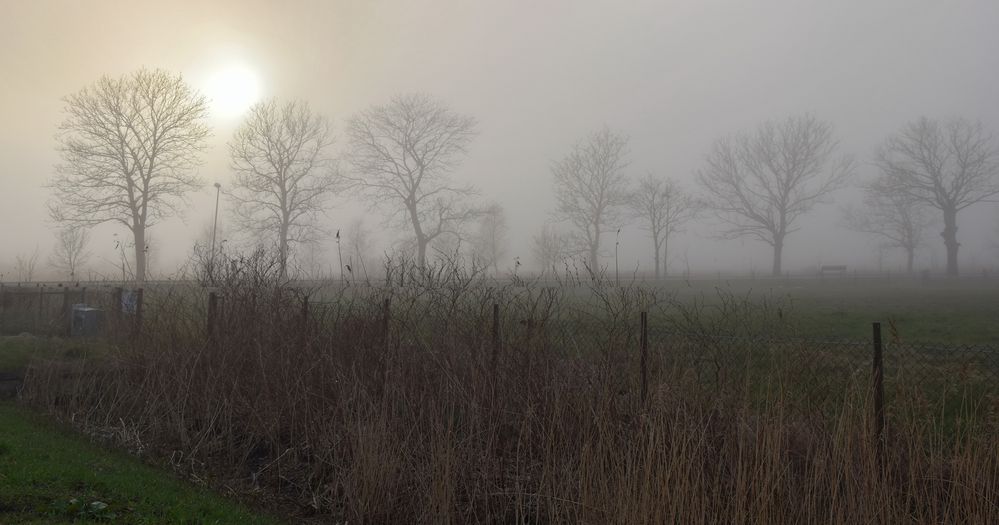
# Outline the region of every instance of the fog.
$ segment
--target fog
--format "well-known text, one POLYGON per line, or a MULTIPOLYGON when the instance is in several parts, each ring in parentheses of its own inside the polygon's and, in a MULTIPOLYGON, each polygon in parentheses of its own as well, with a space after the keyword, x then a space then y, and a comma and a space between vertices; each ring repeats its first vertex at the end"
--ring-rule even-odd
MULTIPOLYGON (((401 93, 427 93, 458 113, 476 117, 478 133, 452 177, 478 187, 481 201, 496 201, 506 210, 510 243, 501 267, 512 268, 516 257, 531 265, 531 239, 552 216, 554 205, 552 166, 579 140, 604 126, 629 138, 627 176, 633 181, 648 172, 671 177, 696 192, 695 176, 716 139, 754 129, 764 121, 808 113, 831 124, 841 152, 854 156, 857 168, 850 183, 804 217, 784 248, 784 269, 807 272, 824 263, 874 269, 879 263, 878 240, 844 228, 842 208, 861 201, 856 185, 878 175, 871 157, 884 139, 918 117, 979 119, 988 131, 999 132, 998 3, 993 1, 943 2, 900 0, 874 2, 732 1, 548 1, 544 2, 390 1, 73 2, 5 0, 0 5, 0 269, 10 277, 16 256, 40 250, 39 274, 55 274, 43 262, 54 243, 48 184, 60 159, 55 136, 63 116, 64 99, 105 75, 117 77, 147 66, 181 74, 192 87, 205 92, 216 72, 238 65, 259 77, 261 98, 302 99, 333 121, 336 154, 345 149, 344 125, 352 115, 401 93)), ((226 146, 242 118, 215 111, 209 123, 212 130, 198 173, 205 183, 183 215, 155 225, 149 232, 151 277, 167 276, 189 258, 193 244, 211 225, 216 181, 227 189, 234 179, 226 146)), ((670 240, 670 271, 770 271, 771 247, 752 239, 720 240, 718 223, 708 213, 670 240)), ((960 212, 961 271, 977 272, 999 261, 999 205, 987 201, 960 212)), ((323 222, 329 231, 346 230, 359 216, 374 231, 382 253, 408 233, 380 227, 382 215, 345 193, 334 198, 323 222)), ((650 241, 634 221, 621 229, 619 258, 622 272, 651 269, 650 241)), ((121 225, 107 224, 93 230, 91 266, 108 273, 115 263, 115 238, 130 235, 121 225)), ((915 262, 918 269, 940 269, 946 260, 938 218, 915 262)), ((238 242, 224 197, 220 215, 221 230, 238 242)), ((904 265, 904 253, 887 251, 881 265, 894 270, 904 265)), ((614 235, 605 235, 601 263, 613 265, 614 235)), ((334 239, 326 238, 323 258, 336 257, 334 239)))

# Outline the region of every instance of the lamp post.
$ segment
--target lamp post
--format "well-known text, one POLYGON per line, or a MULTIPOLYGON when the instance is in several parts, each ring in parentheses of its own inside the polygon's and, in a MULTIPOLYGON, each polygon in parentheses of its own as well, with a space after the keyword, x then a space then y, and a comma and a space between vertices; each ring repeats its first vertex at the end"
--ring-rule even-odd
POLYGON ((218 216, 219 199, 221 184, 217 182, 213 185, 217 189, 216 198, 212 236, 210 257, 209 266, 209 280, 214 284, 214 268, 215 250, 218 216))

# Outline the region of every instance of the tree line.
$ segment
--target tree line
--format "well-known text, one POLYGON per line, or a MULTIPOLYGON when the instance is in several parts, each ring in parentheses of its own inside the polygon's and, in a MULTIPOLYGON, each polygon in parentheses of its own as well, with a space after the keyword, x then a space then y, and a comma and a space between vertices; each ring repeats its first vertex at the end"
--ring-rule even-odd
MULTIPOLYGON (((424 94, 406 94, 359 112, 345 122, 343 154, 335 154, 336 139, 331 121, 300 100, 267 100, 254 105, 227 144, 234 183, 223 191, 240 230, 274 243, 284 276, 293 250, 333 234, 321 218, 337 195, 357 196, 381 213, 385 225, 405 231, 416 263, 425 265, 430 246, 468 239, 479 264, 497 271, 505 252, 507 225, 501 206, 479 202, 479 190, 454 176, 477 133, 477 121, 424 94)), ((569 257, 580 257, 591 271, 599 272, 605 237, 632 222, 648 233, 657 278, 665 273, 670 238, 697 216, 713 217, 723 238, 752 238, 773 249, 772 274, 781 275, 783 250, 789 237, 799 229, 801 219, 856 177, 857 161, 842 152, 831 124, 808 114, 760 123, 759 127, 715 140, 696 173, 696 189, 685 187, 673 178, 650 172, 631 183, 627 136, 604 127, 582 138, 550 166, 556 199, 549 221, 533 239, 532 252, 543 269, 555 268, 569 257)), ((188 195, 205 184, 195 173, 210 134, 208 102, 179 76, 162 70, 141 70, 116 78, 106 76, 64 99, 66 116, 56 135, 61 159, 51 183, 50 215, 60 226, 53 264, 73 275, 86 257, 87 227, 109 222, 119 223, 131 232, 135 280, 145 280, 149 227, 184 210, 188 195)), ((914 255, 934 217, 941 219, 948 275, 958 275, 958 216, 961 210, 999 195, 999 145, 981 123, 960 118, 939 121, 920 117, 885 139, 870 161, 878 176, 860 184, 864 194, 863 207, 844 210, 846 226, 882 238, 886 247, 904 249, 911 272, 914 255)))

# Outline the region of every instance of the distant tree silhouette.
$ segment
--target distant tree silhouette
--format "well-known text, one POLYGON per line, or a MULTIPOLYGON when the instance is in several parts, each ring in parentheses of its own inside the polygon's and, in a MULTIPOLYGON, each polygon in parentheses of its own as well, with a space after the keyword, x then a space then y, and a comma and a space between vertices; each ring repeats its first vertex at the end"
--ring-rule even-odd
POLYGON ((289 250, 292 243, 317 243, 323 232, 316 220, 323 211, 337 184, 336 164, 329 151, 334 141, 328 119, 314 113, 306 102, 292 101, 280 105, 275 99, 255 104, 229 144, 231 166, 237 178, 227 196, 234 204, 233 211, 240 228, 259 238, 275 239, 278 249, 281 277, 288 275, 289 250))
POLYGON ((599 272, 599 248, 602 234, 613 230, 620 226, 621 208, 628 200, 627 185, 624 170, 627 165, 627 138, 604 127, 574 145, 570 153, 551 167, 555 182, 556 208, 554 216, 558 221, 565 221, 573 226, 576 243, 587 253, 591 271, 599 272))
POLYGON ((49 259, 49 265, 65 274, 71 280, 76 280, 82 267, 89 259, 91 254, 88 248, 90 237, 89 232, 85 227, 77 226, 72 226, 56 230, 56 243, 49 259))
POLYGON ((686 223, 695 217, 699 211, 696 200, 677 183, 670 179, 657 177, 650 173, 638 181, 638 187, 629 195, 629 203, 633 214, 640 222, 640 227, 648 232, 653 242, 655 273, 656 278, 666 274, 669 238, 672 234, 681 232, 686 223))
POLYGON ((705 195, 705 205, 714 211, 725 226, 722 236, 726 238, 750 237, 769 244, 773 249, 772 275, 781 275, 783 247, 787 236, 797 230, 796 224, 800 218, 826 199, 829 193, 842 187, 853 173, 854 163, 849 156, 835 157, 838 144, 832 133, 832 126, 808 114, 764 123, 751 133, 744 133, 716 141, 702 168, 698 172, 698 179, 705 195))
POLYGON ((849 208, 844 211, 844 216, 847 227, 855 231, 873 235, 881 239, 883 247, 902 249, 906 254, 906 271, 912 273, 916 250, 922 244, 926 228, 933 222, 927 211, 926 206, 904 193, 896 191, 889 187, 882 178, 862 187, 865 193, 862 207, 856 208, 849 208))
POLYGON ((351 119, 347 127, 349 142, 347 160, 351 168, 345 177, 350 186, 372 204, 386 212, 388 224, 412 229, 418 264, 425 265, 428 245, 443 234, 460 235, 460 226, 478 216, 479 211, 466 201, 477 192, 471 186, 454 183, 450 175, 466 154, 468 146, 474 137, 476 121, 471 117, 458 114, 426 95, 411 94, 394 97, 388 104, 371 107, 351 119))
POLYGON ((955 118, 943 122, 922 118, 908 124, 897 133, 887 138, 876 153, 875 164, 880 168, 884 185, 891 191, 906 195, 914 201, 939 210, 942 214, 944 227, 941 233, 947 252, 947 275, 958 276, 958 252, 960 245, 957 238, 959 211, 999 195, 999 150, 992 134, 986 131, 981 123, 955 118))

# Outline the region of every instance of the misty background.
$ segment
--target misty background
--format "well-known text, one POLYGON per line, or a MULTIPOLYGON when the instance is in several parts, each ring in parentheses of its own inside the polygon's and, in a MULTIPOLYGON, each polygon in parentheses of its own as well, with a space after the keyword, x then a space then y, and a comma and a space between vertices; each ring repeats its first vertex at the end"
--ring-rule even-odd
MULTIPOLYGON (((40 250, 39 275, 54 274, 43 262, 55 242, 46 204, 51 192, 46 187, 59 160, 54 134, 63 118, 63 98, 107 75, 117 77, 147 66, 181 74, 193 88, 205 91, 212 73, 231 64, 242 64, 259 75, 262 98, 302 99, 333 121, 337 151, 346 145, 342 126, 355 113, 401 93, 424 92, 478 121, 478 134, 453 178, 477 186, 484 201, 496 201, 505 208, 510 240, 503 267, 511 268, 515 257, 531 264, 530 243, 554 210, 552 163, 567 154, 573 144, 604 125, 630 138, 628 177, 634 180, 648 172, 673 178, 695 192, 694 176, 716 138, 754 129, 760 122, 808 112, 832 124, 842 152, 854 155, 858 164, 854 184, 875 178, 871 155, 883 139, 917 117, 980 119, 989 131, 999 131, 998 2, 965 2, 631 1, 470 2, 453 0, 375 1, 209 2, 0 2, 0 272, 9 275, 16 255, 40 250)), ((161 278, 189 259, 193 244, 211 225, 216 181, 227 187, 233 178, 226 146, 242 117, 214 114, 209 122, 213 132, 198 172, 206 186, 191 197, 186 215, 162 222, 149 231, 151 278, 161 278)), ((784 249, 784 267, 793 273, 829 263, 876 268, 878 240, 844 228, 841 209, 862 200, 855 186, 840 191, 804 218, 784 249)), ((708 215, 671 240, 670 271, 768 271, 771 247, 749 239, 722 241, 708 215)), ((999 258, 999 205, 983 202, 960 216, 961 265, 966 274, 993 267, 999 258)), ((346 229, 360 216, 374 233, 380 254, 408 232, 381 229, 381 216, 353 197, 336 197, 324 223, 329 230, 346 229)), ((621 271, 652 268, 648 235, 634 223, 621 231, 621 271)), ((90 267, 115 266, 115 236, 128 238, 126 229, 109 223, 92 231, 90 267)), ((917 260, 917 269, 942 267, 945 256, 935 223, 917 260)), ((884 264, 893 270, 902 267, 904 255, 896 250, 884 264)), ((329 265, 336 266, 333 238, 323 242, 329 265)), ((227 232, 230 219, 223 198, 219 231, 227 232)), ((602 245, 613 254, 614 239, 608 235, 602 245)))

